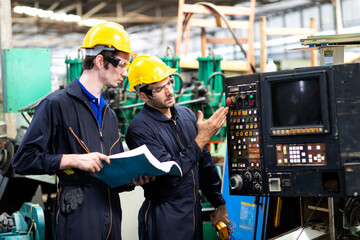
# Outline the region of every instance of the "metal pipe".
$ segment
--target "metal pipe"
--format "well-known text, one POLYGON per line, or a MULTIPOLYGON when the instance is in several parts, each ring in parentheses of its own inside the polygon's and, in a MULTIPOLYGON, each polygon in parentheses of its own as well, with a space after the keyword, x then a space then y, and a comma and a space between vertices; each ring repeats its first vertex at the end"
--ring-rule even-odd
MULTIPOLYGON (((214 77, 218 75, 222 76, 222 80, 223 78, 224 80, 225 76, 222 72, 215 72, 211 74, 208 79, 207 86, 210 94, 210 80, 214 77)), ((214 99, 215 95, 215 91, 214 87, 215 79, 213 80, 213 84, 212 95, 210 101, 212 101, 214 99)), ((222 97, 222 94, 221 95, 222 97)), ((220 100, 221 102, 221 99, 220 100)))
POLYGON ((190 100, 177 103, 177 105, 181 105, 190 104, 204 102, 206 101, 206 97, 201 97, 201 98, 190 100))
POLYGON ((135 103, 137 104, 133 104, 122 106, 116 107, 115 110, 116 110, 126 109, 133 108, 144 105, 144 103, 135 103))

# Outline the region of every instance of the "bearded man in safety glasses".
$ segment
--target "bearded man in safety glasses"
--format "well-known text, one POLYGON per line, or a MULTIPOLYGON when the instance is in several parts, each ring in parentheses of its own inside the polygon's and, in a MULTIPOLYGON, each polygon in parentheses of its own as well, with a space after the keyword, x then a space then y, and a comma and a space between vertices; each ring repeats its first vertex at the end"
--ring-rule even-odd
POLYGON ((213 225, 221 221, 229 226, 229 221, 224 199, 221 193, 221 181, 217 172, 206 144, 225 122, 228 108, 221 107, 208 120, 204 121, 202 112, 198 111, 198 119, 190 109, 179 105, 175 105, 175 97, 173 89, 174 81, 172 75, 176 70, 169 67, 160 59, 151 55, 141 55, 134 59, 129 69, 130 92, 135 89, 141 99, 145 104, 143 108, 130 123, 125 139, 130 149, 146 144, 152 154, 162 162, 175 161, 181 166, 183 177, 167 175, 157 176, 155 180, 143 185, 145 200, 140 210, 138 219, 140 240, 185 240, 202 240, 202 224, 199 188, 209 201, 216 209, 213 221, 213 225))

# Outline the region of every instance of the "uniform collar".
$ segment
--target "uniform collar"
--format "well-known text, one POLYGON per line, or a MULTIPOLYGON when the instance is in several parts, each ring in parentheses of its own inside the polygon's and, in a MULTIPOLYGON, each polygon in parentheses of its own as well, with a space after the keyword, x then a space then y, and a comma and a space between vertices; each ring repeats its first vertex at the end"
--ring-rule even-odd
POLYGON ((101 93, 100 98, 100 102, 98 98, 97 98, 87 90, 83 84, 78 80, 80 79, 76 79, 78 82, 82 90, 86 97, 89 102, 93 102, 96 106, 103 105, 103 106, 107 104, 106 103, 104 100, 103 93, 101 93))
MULTIPOLYGON (((158 110, 154 108, 151 107, 145 103, 143 108, 145 113, 154 119, 158 121, 162 121, 164 122, 169 121, 171 120, 158 110)), ((179 115, 175 104, 175 106, 170 108, 172 115, 172 119, 177 119, 179 115)))
MULTIPOLYGON (((65 91, 69 94, 83 101, 87 101, 87 99, 85 95, 82 90, 80 85, 76 79, 75 79, 72 81, 66 86, 65 91)), ((109 98, 104 94, 104 99, 106 103, 107 104, 111 103, 110 102, 109 98)))

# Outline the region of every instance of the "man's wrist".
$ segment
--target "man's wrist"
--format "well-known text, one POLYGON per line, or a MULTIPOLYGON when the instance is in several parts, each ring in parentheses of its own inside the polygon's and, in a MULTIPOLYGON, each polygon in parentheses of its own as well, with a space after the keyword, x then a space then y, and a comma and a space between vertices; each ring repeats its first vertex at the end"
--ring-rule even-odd
POLYGON ((202 152, 202 150, 205 146, 207 144, 207 140, 206 142, 205 140, 200 138, 201 137, 197 137, 196 136, 195 141, 201 150, 202 152))

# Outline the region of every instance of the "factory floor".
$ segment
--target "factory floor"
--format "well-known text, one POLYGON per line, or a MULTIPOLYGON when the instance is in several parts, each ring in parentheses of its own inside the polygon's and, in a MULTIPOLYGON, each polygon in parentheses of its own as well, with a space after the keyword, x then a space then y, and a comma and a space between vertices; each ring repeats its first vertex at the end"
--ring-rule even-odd
POLYGON ((124 192, 120 193, 121 204, 122 208, 122 239, 125 240, 138 240, 138 211, 141 206, 141 205, 144 200, 143 189, 140 187, 136 187, 134 191, 128 192, 124 192))

